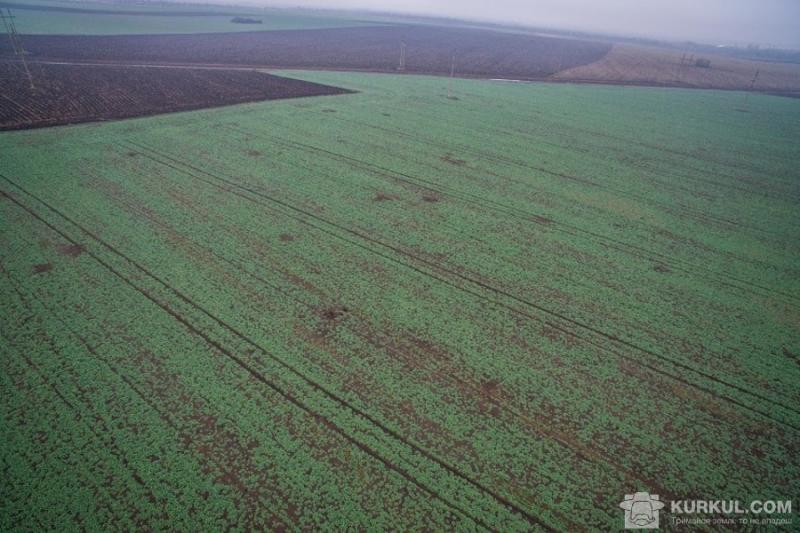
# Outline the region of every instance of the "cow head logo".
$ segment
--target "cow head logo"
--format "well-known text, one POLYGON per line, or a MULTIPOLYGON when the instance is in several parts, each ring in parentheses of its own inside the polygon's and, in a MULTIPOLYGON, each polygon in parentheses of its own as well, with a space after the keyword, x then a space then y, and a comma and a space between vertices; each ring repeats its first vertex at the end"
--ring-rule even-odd
POLYGON ((659 510, 663 508, 665 504, 660 499, 658 495, 652 495, 647 492, 637 492, 633 494, 626 494, 624 500, 620 503, 620 507, 625 510, 625 529, 658 529, 659 525, 659 510))

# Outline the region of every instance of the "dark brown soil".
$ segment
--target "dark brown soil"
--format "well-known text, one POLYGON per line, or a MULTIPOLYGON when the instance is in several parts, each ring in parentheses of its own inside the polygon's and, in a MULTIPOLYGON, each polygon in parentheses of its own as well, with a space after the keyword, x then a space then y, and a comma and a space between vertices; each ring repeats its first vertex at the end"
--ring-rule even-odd
POLYGON ((344 306, 333 306, 322 310, 322 314, 323 318, 328 321, 334 321, 340 318, 345 315, 349 312, 348 308, 344 306))
POLYGON ((31 64, 35 86, 32 90, 15 63, 0 61, 0 130, 17 129, 142 116, 265 100, 350 93, 347 90, 245 70, 174 68, 150 68, 126 66, 108 66, 31 64))
POLYGON ((466 161, 461 159, 455 158, 449 155, 441 156, 441 160, 455 166, 464 166, 466 163, 466 161))
POLYGON ((376 202, 381 202, 394 200, 395 198, 392 196, 382 192, 377 192, 379 193, 376 193, 373 199, 376 202))
POLYGON ((85 246, 78 244, 74 244, 70 245, 63 245, 58 248, 59 252, 64 255, 75 258, 81 255, 85 250, 85 246))
MULTIPOLYGON (((421 26, 380 26, 372 27, 182 35, 72 36, 40 35, 25 35, 23 41, 31 59, 45 59, 71 61, 142 62, 182 64, 251 65, 279 67, 380 71, 397 72, 399 64, 401 41, 407 44, 405 72, 449 75, 454 55, 456 59, 455 74, 464 77, 513 77, 519 79, 540 79, 561 70, 591 63, 604 57, 610 49, 610 44, 572 39, 506 33, 483 30, 421 26)), ((0 41, 0 55, 10 53, 10 45, 0 41)))
POLYGON ((52 264, 48 263, 45 263, 41 264, 37 264, 33 266, 33 272, 36 274, 45 273, 51 271, 53 268, 52 264))

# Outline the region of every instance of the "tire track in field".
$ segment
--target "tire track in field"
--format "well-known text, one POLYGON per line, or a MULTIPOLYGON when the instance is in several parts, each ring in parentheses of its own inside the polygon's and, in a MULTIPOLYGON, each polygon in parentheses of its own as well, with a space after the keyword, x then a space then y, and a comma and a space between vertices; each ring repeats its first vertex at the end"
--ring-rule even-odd
MULTIPOLYGON (((669 497, 675 496, 672 492, 666 489, 653 479, 646 478, 621 465, 615 457, 611 457, 606 451, 595 446, 581 444, 571 439, 564 433, 548 427, 548 421, 530 415, 526 415, 509 403, 503 403, 490 394, 487 401, 510 414, 512 421, 515 417, 522 425, 540 436, 544 436, 573 453, 580 459, 587 462, 601 462, 624 475, 628 481, 634 480, 669 497)), ((319 312, 319 307, 296 296, 288 290, 246 269, 240 263, 222 255, 192 239, 187 239, 196 250, 209 254, 239 272, 314 313, 319 312)), ((384 343, 377 342, 371 334, 355 328, 349 324, 339 324, 354 335, 360 338, 368 345, 385 350, 398 359, 403 359, 399 349, 384 343)), ((465 390, 471 391, 477 397, 485 397, 479 385, 455 375, 447 376, 465 390)), ((132 205, 127 205, 139 215, 162 229, 170 228, 166 224, 132 205)), ((221 228, 228 234, 234 236, 225 228, 221 228)))
MULTIPOLYGON (((488 246, 492 246, 488 242, 478 237, 473 233, 464 230, 464 229, 445 223, 445 225, 461 235, 464 240, 472 240, 488 246)), ((300 169, 301 168, 311 172, 316 172, 320 175, 329 177, 336 181, 341 179, 337 176, 323 172, 301 163, 294 164, 284 163, 284 165, 300 169)), ((725 286, 733 287, 739 291, 745 291, 756 295, 760 297, 765 297, 760 293, 748 288, 743 288, 721 280, 711 280, 716 283, 725 286)), ((539 224, 543 226, 550 226, 552 221, 544 217, 537 217, 537 215, 528 215, 525 220, 539 224)), ((612 245, 606 245, 610 248, 632 256, 650 261, 651 259, 643 255, 612 245)), ((439 193, 447 197, 448 193, 442 191, 431 187, 421 185, 417 187, 439 193)), ((695 274, 682 268, 678 268, 673 265, 672 269, 694 276, 695 274)), ((371 173, 392 179, 392 176, 369 169, 371 173)), ((303 151, 301 148, 295 147, 287 144, 282 147, 303 151)), ((457 268, 458 271, 470 274, 469 268, 457 268)), ((573 234, 558 228, 549 228, 569 235, 573 234)), ((509 259, 508 261, 519 266, 523 266, 519 262, 509 259)), ((664 342, 664 337, 659 335, 656 339, 660 342, 664 342)), ((481 279, 480 272, 471 272, 481 279)), ((668 263, 670 259, 665 256, 665 260, 661 263, 668 263)), ((784 302, 789 306, 793 307, 795 305, 784 302)), ((275 140, 274 144, 279 145, 280 143, 275 140)), ((516 216, 516 213, 510 213, 511 216, 516 216)), ((636 325, 636 321, 631 324, 636 325)), ((617 287, 613 290, 619 290, 617 287)), ((704 348, 706 346, 700 345, 704 348)), ((455 195, 449 195, 455 197, 455 195)))
POLYGON ((257 200, 199 177, 185 169, 188 168, 195 172, 204 174, 219 182, 226 184, 300 214, 300 217, 277 210, 276 211, 338 239, 368 251, 390 261, 478 298, 549 326, 569 336, 580 340, 603 351, 645 367, 654 372, 729 402, 785 426, 800 431, 800 426, 776 417, 770 413, 748 405, 737 399, 725 396, 700 384, 690 382, 683 378, 637 358, 611 349, 593 340, 583 337, 559 324, 542 319, 501 301, 490 298, 473 289, 468 288, 379 251, 357 241, 353 241, 337 233, 314 224, 302 217, 310 218, 375 245, 424 264, 431 268, 531 308, 619 345, 669 363, 680 369, 690 372, 716 384, 745 394, 796 415, 800 415, 799 410, 738 385, 729 383, 713 375, 667 356, 662 355, 603 331, 492 286, 487 283, 448 269, 434 262, 415 255, 400 248, 341 225, 268 195, 196 167, 190 164, 163 154, 148 146, 129 141, 130 144, 142 150, 147 150, 173 162, 172 164, 152 158, 157 162, 195 179, 268 208, 269 204, 257 200))
MULTIPOLYGON (((489 496, 503 507, 519 515, 530 524, 551 531, 557 531, 538 517, 526 511, 511 501, 415 444, 373 417, 307 376, 285 361, 269 352, 253 340, 195 303, 185 295, 162 280, 157 276, 47 202, 23 188, 5 175, 0 173, 0 177, 74 226, 91 238, 117 255, 174 294, 183 302, 206 316, 236 337, 255 348, 316 390, 357 416, 367 421, 386 434, 449 473, 489 496)), ((457 513, 467 517, 480 526, 488 530, 493 529, 479 517, 451 502, 400 466, 381 456, 378 452, 349 434, 325 416, 315 412, 298 397, 270 380, 241 358, 201 331, 168 305, 160 301, 145 289, 140 288, 107 262, 90 250, 85 250, 91 257, 123 282, 141 294, 181 324, 191 333, 201 338, 210 346, 230 359, 256 379, 283 397, 293 405, 309 414, 365 453, 399 475, 404 479, 440 501, 457 513)), ((76 246, 80 244, 12 196, 5 193, 9 199, 36 219, 76 246)), ((548 509, 566 523, 579 526, 556 511, 548 509)))
MULTIPOLYGON (((492 162, 506 164, 560 178, 584 184, 650 205, 674 216, 689 218, 701 223, 713 223, 750 231, 770 236, 780 235, 772 231, 752 225, 747 225, 683 205, 670 205, 645 196, 569 174, 555 171, 542 167, 533 165, 508 156, 483 151, 458 143, 450 146, 427 137, 421 142, 418 137, 407 133, 401 130, 374 125, 366 122, 334 116, 332 119, 351 123, 380 130, 395 136, 400 136, 425 145, 435 146, 445 151, 451 151, 454 145, 458 152, 469 154, 475 157, 492 162)), ((654 177, 647 177, 648 181, 669 191, 674 191, 675 187, 654 177)), ((533 188, 529 182, 502 176, 496 177, 514 182, 529 188, 533 188)), ((575 151, 572 147, 566 147, 553 143, 548 143, 559 149, 569 151, 575 151)), ((513 135, 513 131, 497 130, 500 134, 513 135)), ((752 195, 764 193, 748 191, 752 195)))
MULTIPOLYGON (((537 224, 548 229, 576 237, 578 233, 594 238, 607 247, 631 256, 669 265, 670 269, 721 285, 763 297, 764 295, 754 289, 759 289, 773 295, 779 295, 794 301, 785 303, 794 307, 800 306, 800 297, 759 285, 753 282, 699 267, 688 261, 657 252, 563 222, 532 214, 520 209, 510 206, 428 180, 374 165, 346 156, 325 150, 300 144, 293 146, 290 141, 275 137, 269 137, 274 144, 303 151, 317 150, 332 158, 388 179, 404 182, 423 189, 461 200, 492 212, 501 213, 537 224), (492 204, 493 208, 483 204, 492 204), (676 266, 675 262, 685 266, 676 266), (744 284, 738 285, 732 281, 744 284)), ((753 260, 734 257, 732 258, 754 264, 753 260)), ((762 264, 768 268, 778 268, 768 264, 762 264)))
MULTIPOLYGON (((653 151, 660 152, 690 160, 697 160, 727 168, 737 170, 743 169, 752 173, 763 175, 770 175, 770 172, 751 166, 736 165, 709 157, 703 157, 697 154, 629 139, 597 131, 556 122, 551 119, 547 124, 572 131, 586 134, 603 139, 609 139, 627 144, 633 144, 653 151)), ((763 190, 770 180, 756 181, 754 189, 714 180, 701 178, 690 174, 689 178, 699 182, 780 200, 785 197, 778 191, 776 196, 765 194, 763 190)), ((737 182, 743 182, 742 178, 728 173, 711 171, 696 167, 683 163, 684 168, 690 171, 704 174, 708 176, 728 178, 737 182)), ((389 108, 405 115, 412 114, 418 116, 423 116, 427 119, 429 115, 424 115, 412 108, 399 108, 395 106, 389 108)), ((501 133, 507 133, 507 131, 493 126, 490 131, 501 133)), ((454 121, 439 116, 438 123, 444 121, 452 125, 454 121)), ((533 134, 526 132, 517 132, 532 138, 533 134)), ((403 131, 393 132, 397 134, 409 135, 403 131)), ((783 181, 783 185, 790 185, 790 181, 783 181)), ((668 160, 658 159, 659 162, 671 162, 668 160)), ((460 128, 461 124, 457 124, 454 129, 460 128)), ((475 151, 479 156, 480 152, 475 151)))
MULTIPOLYGON (((102 444, 127 472, 131 479, 145 491, 145 495, 152 503, 158 500, 150 488, 116 443, 113 437, 103 437, 114 434, 101 419, 95 416, 95 421, 100 423, 102 431, 98 431, 94 424, 86 423, 84 419, 84 412, 66 397, 59 389, 57 385, 48 378, 40 367, 22 350, 15 350, 23 358, 25 363, 34 373, 74 415, 76 419, 80 421, 82 426, 88 429, 97 441, 102 444)), ((47 343, 56 355, 65 358, 60 349, 50 336, 42 332, 46 339, 47 343)), ((140 526, 141 519, 137 518, 137 508, 126 508, 131 515, 127 517, 132 522, 140 526)), ((8 346, 15 347, 15 342, 4 333, 0 331, 0 336, 8 346)), ((12 285, 20 300, 25 301, 24 297, 13 280, 12 285)), ((90 412, 91 414, 91 406, 87 406, 90 412)), ((4 269, 2 270, 10 278, 4 269)))
MULTIPOLYGON (((785 196, 780 190, 769 189, 770 179, 758 180, 754 178, 747 180, 739 176, 725 172, 708 170, 687 164, 686 160, 694 160, 740 171, 746 171, 750 173, 770 176, 770 172, 758 168, 743 166, 715 160, 709 157, 703 157, 696 153, 686 152, 659 146, 573 126, 560 123, 560 127, 602 139, 607 139, 625 144, 638 146, 649 150, 683 158, 681 162, 682 176, 699 183, 736 191, 775 200, 784 200, 785 196), (718 181, 714 178, 725 178, 743 184, 739 185, 727 182, 718 181), (704 178, 692 173, 701 173, 711 178, 704 178), (750 185, 754 188, 747 188, 744 184, 750 185)), ((674 164, 670 159, 651 157, 652 162, 674 164)), ((613 150, 617 153, 624 153, 624 151, 604 146, 603 148, 613 150)), ((653 179, 654 182, 669 187, 666 183, 653 179)), ((780 183, 788 187, 791 183, 786 181, 780 183)), ((530 137, 530 133, 520 132, 530 137)))
MULTIPOLYGON (((752 226, 745 226, 738 222, 698 212, 691 208, 680 206, 671 206, 631 193, 596 183, 582 178, 536 166, 496 154, 482 151, 460 144, 448 145, 426 137, 423 144, 437 147, 446 152, 452 152, 454 145, 458 152, 468 154, 481 159, 496 163, 512 165, 529 170, 595 187, 653 205, 671 214, 682 216, 674 210, 683 210, 686 215, 701 222, 721 223, 738 228, 751 229, 772 236, 780 234, 752 226)), ((280 137, 268 136, 278 144, 281 141, 285 143, 296 143, 300 146, 321 151, 336 157, 345 158, 397 175, 401 175, 409 179, 416 179, 434 186, 443 187, 460 194, 469 194, 431 180, 426 180, 391 169, 369 163, 347 156, 295 141, 289 141, 280 137)), ((368 127, 420 143, 419 138, 404 131, 370 124, 366 122, 338 117, 331 117, 333 119, 368 127)), ((609 237, 592 233, 579 227, 561 222, 556 222, 577 231, 590 234, 595 237, 613 240, 609 237)), ((528 188, 532 188, 530 183, 516 178, 494 175, 498 178, 518 184, 528 188)), ((231 125, 227 127, 232 130, 251 135, 260 135, 231 125)), ((739 260, 771 267, 769 264, 756 262, 752 259, 734 257, 739 260)), ((760 194, 753 191, 744 191, 750 194, 760 194)), ((518 209, 510 206, 504 206, 509 209, 518 209)), ((481 196, 473 195, 477 198, 484 200, 481 196)), ((720 252, 726 256, 730 253, 720 252)), ((759 287, 766 291, 771 289, 759 287)))
MULTIPOLYGON (((587 462, 601 462, 626 476, 627 481, 635 480, 650 488, 654 491, 658 490, 668 498, 675 498, 674 493, 662 486, 660 482, 643 476, 620 464, 616 458, 608 455, 604 449, 589 445, 579 443, 565 434, 549 427, 548 421, 534 415, 527 415, 509 403, 505 403, 500 401, 492 395, 484 395, 481 386, 451 373, 447 378, 479 397, 488 398, 489 403, 510 414, 512 419, 516 418, 522 422, 523 427, 527 427, 536 434, 547 438, 573 453, 580 459, 587 462)), ((289 292, 254 273, 250 272, 236 262, 209 250, 216 257, 250 278, 265 286, 270 288, 314 312, 318 310, 315 306, 294 296, 289 292)), ((352 334, 360 338, 369 345, 386 351, 397 358, 402 359, 400 350, 386 343, 377 342, 373 336, 347 324, 341 324, 352 334)))
MULTIPOLYGON (((550 121, 550 124, 576 132, 588 134, 594 137, 605 138, 629 144, 638 145, 647 149, 666 153, 688 159, 695 159, 708 162, 730 168, 734 168, 730 164, 711 161, 702 158, 697 155, 621 138, 561 123, 550 121)), ((784 199, 784 195, 774 195, 766 194, 763 190, 765 183, 756 183, 756 189, 742 187, 729 183, 721 182, 711 179, 704 179, 692 174, 684 174, 685 177, 703 183, 778 200, 784 199)), ((484 158, 497 161, 504 161, 511 164, 537 170, 537 168, 512 158, 504 157, 495 153, 486 152, 460 144, 456 144, 463 151, 484 158)), ((347 119, 338 116, 329 118, 348 121, 361 125, 385 131, 394 135, 419 139, 405 131, 379 126, 354 119, 347 119)), ((692 172, 727 178, 736 181, 742 181, 739 177, 720 172, 714 172, 682 163, 685 169, 692 172)), ((516 130, 507 130, 495 127, 489 127, 485 131, 492 131, 502 135, 521 135, 539 140, 532 133, 516 130)), ((405 115, 413 113, 418 116, 423 116, 412 109, 392 107, 388 108, 405 115)), ((574 151, 574 147, 570 147, 555 143, 547 143, 558 148, 569 151, 574 151)), ((446 145, 426 137, 425 142, 441 147, 446 145)), ((457 123, 446 118, 439 117, 437 123, 445 122, 452 125, 457 123)), ((558 173, 541 168, 542 172, 558 175, 558 173)), ((763 176, 766 171, 749 169, 763 176)), ((672 163, 667 159, 653 159, 654 161, 672 163)), ((558 177, 577 179, 573 176, 564 175, 558 177)), ((453 129, 457 129, 462 126, 459 122, 453 129)), ((655 182, 665 185, 663 182, 655 182)), ((428 118, 428 114, 423 117, 428 118)))
MULTIPOLYGON (((674 496, 673 492, 664 488, 659 482, 642 476, 619 464, 601 448, 574 442, 565 434, 547 426, 549 421, 543 420, 536 421, 508 404, 505 404, 490 396, 489 402, 517 418, 532 431, 553 440, 558 444, 576 454, 578 458, 584 461, 604 462, 613 469, 625 475, 628 482, 632 480, 665 494, 674 496)), ((186 239, 195 249, 210 255, 231 266, 234 270, 238 271, 315 313, 319 311, 319 307, 294 296, 290 291, 242 267, 240 263, 227 258, 193 239, 186 239)), ((398 349, 375 341, 362 331, 354 328, 349 324, 343 323, 339 325, 373 346, 387 351, 396 355, 400 353, 398 349)), ((171 227, 153 216, 137 209, 134 204, 126 203, 128 207, 155 225, 166 229, 171 227)), ((477 395, 481 393, 479 386, 456 376, 447 376, 452 380, 477 395)), ((223 231, 230 234, 223 226, 223 231)))
MULTIPOLYGON (((38 295, 32 290, 29 295, 54 319, 60 323, 72 336, 76 338, 92 357, 95 360, 103 364, 113 374, 125 384, 146 405, 177 435, 188 435, 188 429, 182 429, 160 408, 157 402, 153 401, 152 397, 145 394, 126 376, 105 357, 101 356, 88 340, 75 329, 38 295)), ((23 287, 0 263, 0 269, 13 285, 18 296, 23 303, 27 301, 22 293, 23 287)), ((215 466, 221 472, 226 472, 226 466, 220 461, 216 455, 208 454, 205 458, 215 466)), ((273 519, 277 518, 284 524, 292 524, 290 517, 278 515, 273 508, 270 512, 273 519)))
MULTIPOLYGON (((274 144, 303 151, 310 151, 320 153, 327 157, 367 171, 385 178, 404 182, 420 188, 458 199, 485 209, 501 213, 543 226, 547 226, 551 229, 574 237, 576 233, 587 235, 608 247, 639 258, 644 257, 651 261, 657 261, 651 257, 657 257, 659 262, 669 265, 671 269, 741 291, 747 291, 758 296, 763 297, 756 289, 791 300, 785 304, 800 308, 800 297, 728 275, 699 267, 688 261, 657 252, 563 222, 532 214, 520 209, 491 200, 435 182, 369 163, 324 149, 294 141, 289 141, 281 138, 259 134, 233 127, 228 128, 241 134, 254 135, 270 139, 274 144), (684 267, 675 266, 676 261, 684 267), (636 255, 631 250, 645 255, 636 255), (570 231, 557 227, 562 226, 570 231)), ((753 263, 752 260, 736 258, 733 259, 753 263)), ((771 265, 763 264, 769 268, 776 268, 771 265)))
MULTIPOLYGON (((422 141, 417 137, 396 129, 373 125, 366 122, 338 117, 331 117, 334 119, 380 130, 395 136, 400 136, 425 145, 435 146, 443 150, 452 152, 455 145, 457 152, 469 154, 475 157, 492 162, 511 165, 587 185, 650 205, 675 216, 689 218, 701 223, 714 223, 736 228, 740 228, 771 236, 779 235, 777 233, 751 225, 745 225, 741 223, 697 210, 683 205, 669 205, 648 197, 576 176, 547 169, 494 153, 490 154, 461 144, 447 145, 428 138, 422 141)), ((531 184, 522 180, 501 176, 497 177, 531 188, 531 184)), ((674 190, 674 187, 654 178, 648 178, 648 180, 668 190, 674 190)), ((549 143, 562 150, 575 151, 553 143, 549 143)), ((496 130, 500 133, 507 135, 512 134, 503 130, 496 130)))
MULTIPOLYGON (((529 213, 514 207, 490 200, 421 178, 415 177, 316 147, 275 137, 269 137, 274 144, 301 151, 309 152, 315 150, 330 158, 388 179, 404 182, 419 188, 461 200, 484 209, 490 209, 482 203, 495 205, 494 212, 499 212, 575 237, 578 232, 597 238, 601 241, 608 241, 604 246, 638 258, 669 265, 670 269, 741 291, 745 291, 760 297, 765 296, 752 288, 755 288, 793 300, 791 303, 784 301, 787 306, 798 307, 794 300, 800 303, 800 297, 762 286, 724 274, 720 274, 707 269, 711 276, 720 276, 719 280, 696 271, 701 269, 688 262, 615 239, 572 225, 529 213), (744 287, 725 280, 725 278, 743 283, 744 287), (683 268, 674 265, 673 260, 689 267, 683 268), (557 225, 564 226, 575 233, 556 227, 557 225), (650 254, 660 258, 657 260, 642 254, 650 254), (629 248, 639 253, 633 252, 624 248, 629 248)), ((474 235, 459 230, 467 239, 478 240, 474 235)), ((229 129, 245 134, 255 134, 244 130, 231 127, 229 129)), ((755 261, 734 257, 733 259, 751 263, 755 261)), ((769 268, 778 268, 771 265, 763 265, 769 268)), ((310 171, 315 171, 308 167, 303 167, 310 171)), ((337 178, 328 174, 324 174, 329 177, 337 178)))
MULTIPOLYGON (((685 152, 639 141, 627 139, 606 133, 568 126, 572 130, 598 137, 635 145, 651 150, 688 159, 692 159, 737 171, 743 170, 749 173, 770 177, 772 173, 749 165, 735 164, 715 159, 709 156, 704 157, 696 153, 685 152)), ((769 194, 763 190, 768 187, 770 180, 766 179, 760 181, 753 179, 749 181, 732 174, 707 170, 684 164, 685 169, 695 172, 699 172, 712 177, 720 177, 754 185, 756 189, 751 189, 729 183, 721 182, 715 180, 689 176, 692 179, 718 187, 727 188, 775 200, 784 200, 784 195, 779 191, 774 191, 775 195, 769 194)), ((782 185, 791 186, 791 181, 781 181, 782 185)), ((660 159, 656 161, 670 163, 670 160, 660 159)))
MULTIPOLYGON (((461 509, 415 479, 402 468, 381 457, 371 448, 349 436, 346 432, 323 415, 318 414, 304 405, 302 401, 273 383, 241 359, 195 327, 185 318, 165 304, 160 302, 145 289, 140 288, 90 250, 85 250, 87 254, 127 285, 131 287, 160 308, 181 324, 192 333, 203 339, 208 345, 229 358, 245 370, 254 378, 282 396, 292 404, 306 412, 316 420, 337 433, 367 454, 382 463, 388 469, 396 472, 407 481, 433 496, 455 511, 470 518, 477 524, 489 530, 489 526, 480 519, 461 509)), ((188 303, 191 303, 183 295, 129 258, 58 210, 0 174, 0 176, 78 228, 100 244, 111 250, 188 303)), ((81 244, 39 216, 34 211, 12 197, 7 195, 14 203, 40 222, 44 224, 73 245, 81 244)), ((199 310, 220 324, 224 324, 209 313, 195 305, 199 310)), ((263 348, 241 335, 242 339, 263 352, 263 348)), ((533 522, 542 527, 551 529, 543 523, 533 522)), ((302 377, 306 382, 312 383, 309 378, 302 377)), ((356 413, 356 408, 350 408, 356 413)), ((275 358, 266 352, 269 357, 275 358)))

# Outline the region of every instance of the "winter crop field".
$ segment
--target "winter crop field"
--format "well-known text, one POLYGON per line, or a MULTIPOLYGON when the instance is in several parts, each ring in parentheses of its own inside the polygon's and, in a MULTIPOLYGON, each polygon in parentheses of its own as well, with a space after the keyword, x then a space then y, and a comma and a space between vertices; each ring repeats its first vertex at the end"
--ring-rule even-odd
POLYGON ((274 101, 115 122, 0 133, 0 353, 1 527, 211 530, 230 526, 299 529, 563 530, 620 529, 624 494, 645 489, 667 501, 708 494, 721 499, 784 499, 800 493, 800 211, 800 100, 731 92, 517 83, 344 73, 280 72, 287 76, 357 91, 352 94, 274 101))
POLYGON ((244 8, 237 6, 218 6, 197 4, 132 2, 128 3, 22 0, 0 1, 0 9, 12 9, 17 27, 24 34, 93 35, 144 34, 174 34, 240 32, 355 27, 367 23, 359 20, 301 9, 244 8), (234 18, 251 20, 251 24, 234 22, 234 18))

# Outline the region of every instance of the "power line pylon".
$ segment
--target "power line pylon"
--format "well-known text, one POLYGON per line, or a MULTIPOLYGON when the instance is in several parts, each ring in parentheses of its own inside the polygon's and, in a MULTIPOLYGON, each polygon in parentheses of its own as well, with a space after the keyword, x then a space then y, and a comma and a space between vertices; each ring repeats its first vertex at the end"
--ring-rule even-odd
POLYGON ((749 97, 751 92, 753 92, 755 86, 758 80, 760 73, 760 69, 757 69, 751 81, 747 91, 745 92, 744 105, 744 110, 748 110, 749 97))
POLYGON ((760 69, 757 69, 753 78, 750 85, 749 90, 751 91, 754 89, 755 85, 758 80, 760 73, 760 69))
POLYGON ((681 77, 682 71, 687 61, 687 54, 684 52, 681 58, 679 65, 676 65, 675 75, 674 77, 673 84, 676 85, 681 81, 681 77))
POLYGON ((14 18, 11 12, 7 7, 5 14, 0 8, 0 19, 2 19, 4 27, 10 42, 16 59, 18 59, 22 66, 29 83, 31 90, 35 89, 33 78, 27 64, 25 51, 15 25, 14 18))

